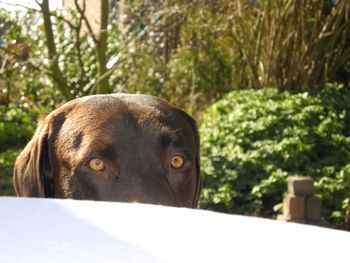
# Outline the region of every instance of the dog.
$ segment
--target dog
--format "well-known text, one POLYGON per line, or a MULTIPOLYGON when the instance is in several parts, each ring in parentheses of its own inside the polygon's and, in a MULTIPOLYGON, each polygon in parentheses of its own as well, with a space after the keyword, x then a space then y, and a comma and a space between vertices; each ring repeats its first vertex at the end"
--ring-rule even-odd
POLYGON ((13 181, 15 190, 18 196, 30 197, 63 198, 86 200, 128 202, 134 202, 193 208, 197 206, 201 188, 199 156, 199 136, 195 121, 188 114, 159 98, 148 95, 130 94, 108 94, 87 96, 70 101, 41 119, 33 137, 17 158, 15 163, 13 181))

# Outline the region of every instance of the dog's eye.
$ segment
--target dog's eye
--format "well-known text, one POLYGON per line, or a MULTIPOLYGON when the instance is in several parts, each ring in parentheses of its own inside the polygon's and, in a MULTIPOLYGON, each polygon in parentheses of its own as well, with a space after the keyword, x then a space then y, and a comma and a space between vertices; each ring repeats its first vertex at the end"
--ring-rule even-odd
POLYGON ((183 167, 184 163, 185 162, 184 157, 183 157, 179 155, 175 155, 172 157, 171 164, 172 168, 177 169, 181 169, 179 168, 183 167))
POLYGON ((96 172, 102 171, 104 168, 105 167, 103 161, 99 159, 95 158, 93 159, 91 159, 88 163, 88 167, 92 170, 96 172))

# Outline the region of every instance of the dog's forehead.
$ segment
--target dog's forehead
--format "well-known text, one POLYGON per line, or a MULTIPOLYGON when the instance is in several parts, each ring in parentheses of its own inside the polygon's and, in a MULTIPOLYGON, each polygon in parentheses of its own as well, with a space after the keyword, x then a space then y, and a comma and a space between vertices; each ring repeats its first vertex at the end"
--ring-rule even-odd
POLYGON ((172 108, 172 106, 165 101, 157 97, 151 96, 152 95, 138 94, 115 93, 117 94, 100 95, 96 95, 86 96, 75 100, 78 101, 76 102, 95 107, 103 107, 107 105, 112 106, 116 104, 137 105, 144 105, 155 106, 159 105, 172 108))
POLYGON ((103 137, 107 140, 108 135, 117 131, 121 134, 125 132, 132 134, 132 132, 137 130, 148 133, 153 136, 163 134, 177 134, 181 136, 182 133, 191 133, 191 127, 188 121, 188 115, 159 98, 147 95, 119 94, 113 94, 111 95, 97 95, 89 96, 77 99, 63 106, 58 112, 63 112, 66 114, 65 121, 61 130, 62 134, 74 136, 81 133, 88 134, 91 139, 103 137), (134 129, 125 129, 126 125, 134 129))
POLYGON ((128 114, 139 115, 138 118, 144 116, 143 118, 147 118, 147 116, 153 118, 162 115, 167 115, 176 108, 172 106, 165 101, 158 98, 149 95, 133 94, 126 94, 118 93, 120 94, 98 95, 88 96, 81 98, 77 99, 75 102, 78 108, 85 113, 87 113, 91 116, 96 114, 103 115, 109 117, 108 115, 128 114))

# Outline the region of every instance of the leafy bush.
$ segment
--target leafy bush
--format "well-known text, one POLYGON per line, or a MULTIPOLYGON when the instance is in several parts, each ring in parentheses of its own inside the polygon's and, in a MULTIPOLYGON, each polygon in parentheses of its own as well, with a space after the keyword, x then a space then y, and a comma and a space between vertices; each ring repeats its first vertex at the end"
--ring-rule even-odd
POLYGON ((200 207, 243 214, 254 214, 271 217, 276 216, 286 188, 286 177, 292 175, 311 176, 315 178, 317 193, 321 194, 324 200, 323 217, 333 223, 343 220, 348 206, 350 194, 350 94, 347 90, 337 87, 329 87, 324 91, 318 94, 281 92, 271 88, 257 91, 251 90, 230 93, 209 108, 205 113, 201 129, 202 139, 201 147, 202 155, 202 171, 204 178, 203 192, 200 207))
POLYGON ((0 195, 15 195, 15 193, 12 184, 12 172, 14 163, 18 154, 19 154, 20 150, 21 149, 9 149, 5 151, 0 153, 0 195))
POLYGON ((0 121, 0 152, 5 150, 9 148, 20 147, 24 145, 31 137, 33 133, 36 126, 36 121, 39 114, 37 111, 30 110, 27 108, 21 107, 21 108, 14 104, 9 104, 8 106, 0 105, 0 115, 3 117, 0 121))
POLYGON ((0 195, 14 195, 15 193, 12 184, 12 176, 13 166, 17 156, 19 154, 20 150, 31 137, 36 126, 36 121, 39 114, 39 110, 34 110, 26 104, 20 106, 13 104, 6 105, 0 105, 0 114, 1 118, 0 123, 0 195))

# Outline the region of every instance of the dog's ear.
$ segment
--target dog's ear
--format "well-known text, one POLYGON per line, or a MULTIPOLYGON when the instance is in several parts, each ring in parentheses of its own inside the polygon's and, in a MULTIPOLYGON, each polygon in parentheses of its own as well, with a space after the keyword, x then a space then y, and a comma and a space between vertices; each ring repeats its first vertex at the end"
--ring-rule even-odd
POLYGON ((40 121, 37 129, 33 137, 17 158, 15 163, 13 177, 13 185, 18 196, 35 197, 53 197, 53 184, 49 150, 48 139, 48 124, 46 120, 40 121))
POLYGON ((193 206, 195 209, 198 205, 198 202, 201 194, 202 182, 200 172, 200 139, 198 129, 195 120, 190 117, 190 119, 191 127, 192 127, 195 139, 195 147, 196 157, 195 155, 196 177, 197 178, 196 185, 195 194, 193 202, 193 206))

